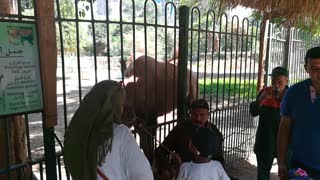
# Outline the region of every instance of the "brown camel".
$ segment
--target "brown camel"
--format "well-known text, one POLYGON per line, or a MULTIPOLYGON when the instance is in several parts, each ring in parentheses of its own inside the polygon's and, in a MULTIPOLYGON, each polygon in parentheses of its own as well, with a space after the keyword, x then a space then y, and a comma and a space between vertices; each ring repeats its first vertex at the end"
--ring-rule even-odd
MULTIPOLYGON (((133 60, 123 74, 127 77, 136 76, 136 83, 132 80, 126 84, 127 104, 133 105, 137 118, 142 120, 144 125, 148 127, 153 126, 157 124, 157 117, 158 117, 175 109, 177 105, 178 67, 172 64, 163 62, 158 62, 152 57, 142 55, 136 59, 133 64, 133 60)), ((187 73, 188 82, 187 80, 187 94, 186 92, 187 101, 190 103, 197 98, 197 81, 189 70, 187 73), (191 76, 191 82, 190 79, 190 74, 191 76)), ((153 139, 145 133, 139 132, 141 145, 150 161, 152 158, 152 154, 155 143, 153 139)), ((155 128, 151 128, 151 132, 155 138, 155 128)))

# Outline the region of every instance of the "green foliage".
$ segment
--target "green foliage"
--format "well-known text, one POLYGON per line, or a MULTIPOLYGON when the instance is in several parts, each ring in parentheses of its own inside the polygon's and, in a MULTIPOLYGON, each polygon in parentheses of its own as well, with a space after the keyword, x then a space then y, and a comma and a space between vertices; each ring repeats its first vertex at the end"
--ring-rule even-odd
MULTIPOLYGON (((249 18, 252 20, 256 20, 261 21, 263 20, 263 14, 260 12, 262 11, 254 10, 250 16, 249 18)), ((286 20, 286 18, 282 17, 275 17, 271 19, 270 18, 270 22, 277 25, 278 26, 282 25, 286 20)))
MULTIPOLYGON (((64 52, 68 54, 75 54, 77 50, 77 38, 76 23, 74 22, 63 21, 61 24, 62 33, 63 37, 63 44, 64 52)), ((79 41, 80 53, 83 55, 89 55, 87 51, 85 51, 85 48, 91 43, 89 38, 88 37, 88 23, 79 23, 78 25, 79 37, 79 41)), ((73 19, 75 18, 75 8, 74 1, 70 0, 64 0, 60 2, 60 10, 61 16, 62 18, 73 19)), ((56 31, 58 35, 59 33, 59 26, 56 26, 56 31)), ((61 36, 57 35, 57 42, 61 42, 60 41, 60 37, 61 36)), ((61 43, 58 43, 58 49, 61 49, 60 44, 61 43)))
MULTIPOLYGON (((319 35, 320 33, 320 18, 310 18, 307 17, 303 19, 305 20, 295 21, 294 26, 297 29, 299 29, 315 35, 319 35)), ((290 21, 289 23, 288 21, 285 17, 279 16, 280 17, 275 17, 271 19, 270 20, 271 23, 276 25, 278 27, 284 26, 293 25, 290 21)), ((261 13, 261 11, 253 11, 253 12, 250 17, 251 20, 257 20, 262 21, 263 17, 263 16, 261 13)))
POLYGON ((219 0, 180 0, 179 3, 179 5, 184 5, 188 6, 192 8, 193 7, 198 7, 201 13, 202 12, 208 12, 209 10, 213 10, 217 16, 219 16, 227 10, 228 8, 227 4, 223 1, 219 0))
POLYGON ((238 78, 231 78, 231 81, 229 78, 223 79, 224 78, 214 79, 212 81, 208 78, 205 83, 204 79, 200 80, 199 79, 200 92, 201 94, 205 93, 206 94, 217 94, 222 95, 224 92, 225 96, 232 96, 233 98, 234 94, 237 98, 238 96, 242 97, 249 97, 253 96, 255 97, 257 93, 256 86, 257 88, 257 81, 255 80, 246 80, 238 78), (211 87, 212 89, 209 88, 211 87))
MULTIPOLYGON (((173 39, 174 29, 167 29, 167 38, 165 35, 165 29, 160 27, 157 28, 156 33, 154 27, 148 26, 146 30, 143 25, 135 25, 135 38, 133 35, 133 26, 122 24, 122 33, 120 30, 120 25, 111 23, 109 25, 109 37, 110 45, 107 41, 108 37, 106 23, 98 23, 94 23, 95 37, 96 55, 100 56, 104 56, 108 55, 113 56, 119 56, 122 54, 128 57, 133 50, 133 44, 135 44, 135 50, 142 51, 147 48, 148 55, 153 56, 158 55, 157 59, 161 59, 171 57, 170 53, 165 58, 164 56, 166 48, 172 52, 174 48, 173 39), (145 31, 146 31, 147 41, 145 43, 145 31), (110 48, 110 52, 108 52, 108 45, 110 48), (167 45, 164 43, 167 39, 167 45), (147 43, 147 47, 143 46, 147 43)), ((133 20, 138 23, 144 23, 145 21, 149 24, 164 24, 164 10, 158 6, 156 13, 153 1, 147 1, 147 3, 143 0, 135 0, 134 9, 131 0, 123 0, 122 9, 122 21, 131 23, 133 20), (133 17, 133 9, 135 12, 135 17, 133 17)), ((189 0, 180 0, 179 5, 199 6, 201 13, 200 18, 201 28, 205 29, 207 18, 206 12, 210 9, 222 13, 226 8, 225 4, 220 5, 218 0, 205 0, 201 1, 189 0)), ((79 34, 81 54, 90 55, 94 54, 93 28, 91 23, 79 23, 79 34)), ((64 49, 66 53, 75 54, 77 49, 76 34, 76 24, 73 22, 62 21, 62 29, 64 44, 64 49)), ((75 19, 76 14, 75 9, 75 5, 73 0, 60 0, 60 10, 62 18, 75 19)), ((90 0, 78 0, 78 14, 80 19, 91 19, 91 6, 90 0)), ((196 51, 204 52, 206 47, 205 48, 206 33, 200 33, 200 46, 198 49, 198 33, 193 35, 194 40, 193 43, 193 52, 198 52, 196 51)), ((213 30, 215 22, 211 16, 209 19, 209 29, 213 30)), ((109 20, 116 22, 120 20, 118 17, 113 17, 109 20)), ((96 19, 102 19, 106 17, 99 17, 95 16, 96 19)), ((195 26, 199 25, 197 20, 194 25, 195 26)), ((57 40, 59 41, 59 36, 57 36, 57 40)))
MULTIPOLYGON (((144 51, 145 42, 145 27, 142 25, 135 25, 135 38, 133 35, 133 29, 132 25, 122 25, 122 33, 119 24, 109 24, 109 41, 110 53, 107 52, 108 43, 107 40, 107 29, 106 24, 100 23, 96 23, 95 26, 96 55, 101 56, 109 55, 112 56, 120 56, 123 54, 124 57, 129 56, 133 49, 133 44, 135 44, 136 51, 144 51), (121 46, 121 39, 123 44, 121 46)), ((158 58, 163 58, 165 47, 165 35, 164 28, 157 28, 157 34, 156 36, 154 27, 148 26, 147 29, 147 47, 148 55, 155 56, 156 52, 155 51, 156 47, 157 49, 158 58), (156 38, 158 43, 155 44, 156 38)), ((146 22, 150 24, 163 23, 161 18, 161 12, 158 7, 157 15, 158 19, 156 23, 155 17, 156 15, 154 5, 150 0, 146 5, 146 13, 144 13, 145 1, 135 1, 135 22, 139 22, 143 23, 146 17, 146 22)), ((133 21, 133 10, 131 1, 124 0, 122 7, 122 21, 125 22, 129 22, 129 23, 133 21)), ((168 30, 168 35, 167 39, 168 43, 168 51, 173 50, 173 30, 168 30)), ((89 44, 84 48, 93 55, 93 44, 89 44)), ((88 33, 92 39, 93 34, 93 30, 90 26, 88 32, 88 33)), ((111 19, 114 21, 118 21, 121 19, 111 19)))
POLYGON ((320 35, 320 18, 315 18, 313 19, 306 19, 306 21, 302 22, 297 22, 296 26, 297 28, 305 31, 315 35, 320 35))

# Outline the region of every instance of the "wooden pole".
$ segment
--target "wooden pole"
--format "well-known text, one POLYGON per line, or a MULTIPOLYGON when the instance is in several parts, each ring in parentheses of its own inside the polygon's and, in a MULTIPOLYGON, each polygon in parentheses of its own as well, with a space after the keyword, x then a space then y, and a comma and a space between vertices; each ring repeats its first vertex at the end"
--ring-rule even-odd
POLYGON ((41 71, 43 92, 44 102, 44 108, 43 119, 44 125, 43 129, 44 133, 44 146, 45 152, 46 172, 46 176, 48 180, 56 180, 57 178, 55 148, 54 132, 54 128, 57 124, 57 107, 56 84, 57 55, 56 36, 55 26, 54 11, 54 0, 36 0, 36 14, 38 38, 39 45, 38 43, 39 50, 41 71))
POLYGON ((263 18, 263 20, 261 24, 260 37, 259 57, 258 68, 258 77, 257 88, 258 92, 262 88, 264 84, 263 85, 264 77, 264 66, 266 55, 267 36, 268 31, 268 27, 269 21, 267 16, 266 13, 264 13, 263 18))
POLYGON ((14 0, 1 0, 0 3, 0 17, 1 19, 1 15, 8 15, 13 13, 14 11, 15 13, 15 8, 16 10, 14 0))
POLYGON ((54 0, 45 0, 47 1, 40 0, 36 0, 36 6, 38 38, 39 45, 38 45, 40 52, 40 59, 42 82, 44 102, 45 127, 54 127, 57 123, 57 109, 56 86, 56 80, 57 58, 56 33, 55 29, 54 8, 54 0))

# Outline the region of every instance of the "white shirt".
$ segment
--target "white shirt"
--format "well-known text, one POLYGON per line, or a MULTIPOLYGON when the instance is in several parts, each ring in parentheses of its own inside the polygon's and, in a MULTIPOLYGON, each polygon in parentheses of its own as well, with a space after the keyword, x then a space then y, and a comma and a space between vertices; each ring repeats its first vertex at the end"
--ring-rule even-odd
POLYGON ((177 180, 230 180, 219 161, 211 161, 207 163, 200 163, 186 162, 181 165, 179 173, 177 180))
MULTIPOLYGON (((151 168, 149 163, 143 152, 142 152, 134 138, 130 130, 124 125, 118 125, 114 124, 113 133, 114 133, 113 137, 112 146, 111 152, 107 154, 105 159, 105 163, 98 167, 101 172, 110 180, 153 180, 153 176, 151 168)), ((97 175, 97 179, 102 180, 101 176, 97 175)))

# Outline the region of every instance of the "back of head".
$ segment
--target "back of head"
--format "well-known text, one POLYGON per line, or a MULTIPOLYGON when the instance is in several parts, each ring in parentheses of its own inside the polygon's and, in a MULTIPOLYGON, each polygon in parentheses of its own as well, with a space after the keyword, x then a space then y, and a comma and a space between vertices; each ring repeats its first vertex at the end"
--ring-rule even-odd
POLYGON ((193 101, 190 106, 189 109, 195 109, 199 108, 204 109, 208 109, 209 111, 209 106, 207 101, 204 99, 200 99, 193 101))
POLYGON ((213 153, 218 152, 219 144, 219 139, 218 137, 211 129, 203 127, 201 127, 196 129, 195 129, 193 133, 191 138, 193 146, 195 146, 200 153, 200 156, 204 157, 211 158, 216 155, 213 153))
POLYGON ((305 59, 305 65, 309 64, 308 63, 309 59, 320 59, 320 47, 314 47, 310 49, 309 49, 306 54, 305 59))
POLYGON ((64 148, 64 159, 66 168, 68 169, 74 179, 96 179, 96 169, 97 165, 103 163, 105 156, 111 149, 111 145, 113 134, 113 128, 112 126, 113 122, 121 123, 121 112, 125 96, 124 88, 116 81, 107 80, 97 83, 84 98, 74 115, 65 133, 64 148))

